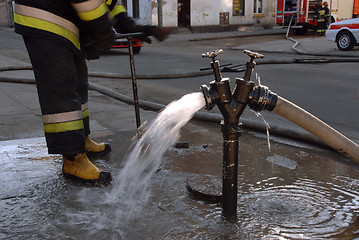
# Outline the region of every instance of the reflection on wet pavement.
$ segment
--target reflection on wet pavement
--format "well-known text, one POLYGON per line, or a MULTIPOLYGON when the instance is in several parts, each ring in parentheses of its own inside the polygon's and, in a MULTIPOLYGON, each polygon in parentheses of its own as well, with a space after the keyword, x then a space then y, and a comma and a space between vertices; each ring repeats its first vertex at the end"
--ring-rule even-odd
MULTIPOLYGON (((228 223, 222 219, 220 204, 208 203, 192 198, 188 193, 185 185, 187 178, 206 176, 220 177, 222 161, 222 138, 217 128, 209 125, 206 129, 190 123, 182 131, 180 139, 189 143, 189 149, 180 149, 170 148, 165 155, 162 164, 162 169, 153 176, 149 185, 152 194, 135 219, 125 221, 126 210, 120 204, 98 203, 98 199, 110 192, 116 186, 102 187, 94 186, 63 178, 61 171, 61 157, 57 155, 48 155, 43 138, 2 142, 0 146, 1 179, 0 188, 0 205, 2 214, 0 216, 0 239, 172 239, 294 239, 333 238, 344 236, 348 239, 355 237, 358 228, 355 224, 359 206, 359 175, 358 168, 336 153, 305 148, 272 142, 271 154, 268 150, 266 136, 260 136, 245 132, 240 138, 239 161, 238 222, 228 223)), ((95 160, 96 164, 102 164, 110 168, 113 172, 120 171, 123 166, 123 159, 131 143, 132 132, 123 133, 107 136, 115 149, 108 158, 95 160), (113 144, 120 142, 121 146, 117 147, 113 144)))

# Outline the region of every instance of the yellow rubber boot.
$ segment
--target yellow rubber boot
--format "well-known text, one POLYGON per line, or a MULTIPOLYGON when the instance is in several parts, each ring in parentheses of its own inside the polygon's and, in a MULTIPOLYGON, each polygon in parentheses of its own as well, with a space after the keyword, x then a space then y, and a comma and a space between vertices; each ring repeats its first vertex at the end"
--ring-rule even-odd
POLYGON ((110 152, 111 150, 111 149, 110 145, 102 142, 101 143, 97 143, 94 141, 88 136, 86 138, 86 152, 88 156, 97 156, 104 155, 110 152))
POLYGON ((86 180, 97 180, 102 182, 109 183, 111 182, 112 178, 110 173, 99 168, 94 165, 88 158, 86 154, 87 153, 78 153, 72 160, 71 158, 67 156, 63 156, 63 161, 64 159, 62 171, 65 175, 69 175, 75 177, 86 180))

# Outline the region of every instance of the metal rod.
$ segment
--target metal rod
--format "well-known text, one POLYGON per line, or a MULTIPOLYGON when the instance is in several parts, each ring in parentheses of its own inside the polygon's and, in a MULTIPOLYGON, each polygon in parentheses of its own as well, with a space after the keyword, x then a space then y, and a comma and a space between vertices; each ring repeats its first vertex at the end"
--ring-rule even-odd
POLYGON ((162 7, 163 3, 162 5, 162 0, 158 0, 157 2, 158 16, 157 14, 158 20, 158 27, 163 27, 163 22, 162 15, 163 17, 162 7))
POLYGON ((134 57, 133 50, 132 37, 130 36, 127 37, 128 43, 129 52, 130 64, 131 72, 132 84, 134 101, 136 120, 136 125, 138 129, 141 125, 140 115, 139 108, 138 96, 137 89, 136 77, 135 70, 134 57))
POLYGON ((238 140, 240 133, 238 127, 229 125, 222 125, 223 141, 223 159, 222 192, 222 213, 224 218, 228 221, 237 221, 237 204, 238 182, 238 149, 239 145, 238 140))

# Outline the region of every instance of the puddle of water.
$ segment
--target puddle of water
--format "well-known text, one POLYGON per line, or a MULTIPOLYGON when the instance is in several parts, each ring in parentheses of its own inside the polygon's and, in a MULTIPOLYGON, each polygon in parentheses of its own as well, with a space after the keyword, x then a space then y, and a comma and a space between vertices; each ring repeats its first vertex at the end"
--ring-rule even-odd
POLYGON ((287 238, 294 239, 321 239, 331 237, 344 230, 354 221, 359 210, 359 192, 357 191, 358 185, 353 188, 342 186, 348 186, 348 181, 354 181, 352 179, 340 176, 333 176, 333 182, 322 182, 309 179, 298 179, 289 185, 283 184, 283 179, 275 177, 258 182, 256 187, 254 185, 250 192, 241 195, 240 200, 240 215, 245 216, 245 220, 242 224, 244 229, 251 229, 253 232, 253 237, 263 237, 267 239, 275 237, 277 239, 287 238))
POLYGON ((282 156, 278 155, 275 154, 275 155, 267 157, 266 160, 274 164, 287 168, 291 170, 295 170, 295 169, 298 165, 299 164, 295 161, 291 159, 286 158, 282 156))

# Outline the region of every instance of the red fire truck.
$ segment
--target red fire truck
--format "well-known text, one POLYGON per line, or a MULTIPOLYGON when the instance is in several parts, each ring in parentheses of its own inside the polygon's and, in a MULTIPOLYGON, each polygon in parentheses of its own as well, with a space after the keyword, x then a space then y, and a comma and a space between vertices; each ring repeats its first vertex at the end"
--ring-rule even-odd
MULTIPOLYGON (((275 22, 279 25, 284 27, 289 25, 292 18, 291 28, 294 28, 305 33, 308 29, 312 29, 316 24, 314 20, 313 21, 316 9, 318 0, 276 0, 276 13, 275 22)), ((323 3, 327 1, 331 14, 331 23, 337 21, 358 17, 359 13, 359 0, 322 0, 323 3)))

